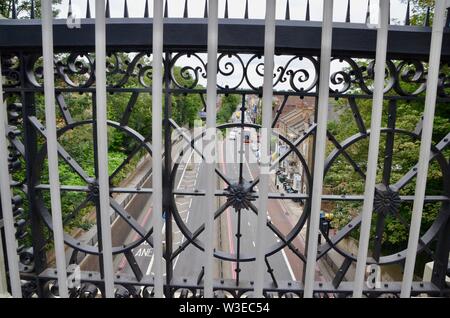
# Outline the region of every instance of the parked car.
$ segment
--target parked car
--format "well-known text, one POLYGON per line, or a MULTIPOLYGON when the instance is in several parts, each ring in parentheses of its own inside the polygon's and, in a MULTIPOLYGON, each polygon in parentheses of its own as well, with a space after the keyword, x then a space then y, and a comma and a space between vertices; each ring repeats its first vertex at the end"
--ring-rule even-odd
MULTIPOLYGON (((285 191, 290 194, 296 194, 300 191, 294 189, 290 186, 286 186, 285 191)), ((293 198, 292 201, 299 203, 303 205, 304 204, 303 199, 299 198, 293 198)))
POLYGON ((297 193, 298 193, 298 190, 293 189, 290 185, 288 185, 285 187, 285 191, 290 194, 297 193))
POLYGON ((280 174, 278 177, 279 181, 282 183, 286 182, 287 178, 288 177, 284 174, 280 174))

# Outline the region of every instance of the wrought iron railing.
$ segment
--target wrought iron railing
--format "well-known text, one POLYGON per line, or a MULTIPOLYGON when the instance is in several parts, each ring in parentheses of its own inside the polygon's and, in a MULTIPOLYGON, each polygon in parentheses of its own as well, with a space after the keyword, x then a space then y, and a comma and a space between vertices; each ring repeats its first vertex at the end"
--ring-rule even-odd
MULTIPOLYGON (((130 18, 127 0, 122 18, 110 18, 113 1, 95 1, 97 14, 93 17, 89 1, 69 1, 68 19, 53 19, 51 3, 43 0, 42 19, 34 19, 37 13, 32 0, 30 19, 22 19, 16 1, 11 1, 11 19, 0 20, 0 42, 2 85, 0 124, 1 180, 1 233, 4 262, 0 260, 0 293, 10 293, 15 297, 237 297, 252 296, 279 297, 416 296, 421 295, 448 296, 449 222, 450 169, 448 148, 450 133, 439 131, 439 140, 432 139, 435 108, 447 107, 450 100, 448 88, 450 48, 448 3, 438 0, 433 8, 427 8, 423 26, 412 26, 409 0, 403 25, 390 25, 389 1, 380 0, 379 24, 371 24, 370 1, 364 23, 351 23, 349 4, 344 22, 333 22, 333 0, 324 0, 323 22, 310 20, 310 1, 306 1, 304 21, 291 19, 294 1, 286 1, 284 20, 275 20, 275 10, 280 1, 266 0, 266 20, 252 19, 247 0, 243 19, 229 19, 227 0, 220 14, 217 0, 205 1, 204 18, 191 18, 186 0, 181 18, 169 17, 170 1, 154 0, 152 16, 149 1, 142 1, 143 18, 130 18), (218 162, 208 157, 201 146, 226 128, 238 131, 257 131, 260 135, 260 162, 251 166, 239 159, 234 169, 227 160, 218 162), (294 141, 275 128, 289 96, 315 98, 314 122, 294 141), (202 133, 192 136, 177 123, 174 112, 178 96, 195 96, 207 115, 202 133), (298 159, 305 186, 296 193, 285 193, 271 186, 277 165, 292 155, 298 159), (339 101, 353 113, 355 131, 341 141, 327 125, 329 108, 339 101), (357 177, 362 188, 351 193, 331 188, 331 195, 322 193, 331 172, 342 169, 344 161, 357 177), (239 95, 240 121, 218 124, 216 106, 219 96, 239 95), (396 125, 399 105, 406 102, 423 104, 423 116, 412 131, 396 125), (394 250, 383 247, 386 224, 392 220, 402 225, 410 241, 394 250), (112 132, 123 135, 123 162, 108 172, 108 154, 112 132), (321 226, 323 203, 331 205, 330 212, 343 210, 348 219, 331 232, 321 226), (140 97, 151 96, 147 102, 152 124, 138 128, 130 121, 140 97), (77 135, 84 142, 87 131, 93 145, 89 167, 71 152, 77 135), (395 160, 394 143, 406 143, 416 161, 406 168, 395 160), (434 262, 430 282, 413 275, 419 259, 434 262), (250 96, 261 100, 262 122, 247 121, 250 96), (77 230, 67 223, 83 210, 96 226, 77 230), (109 118, 112 96, 120 96, 127 102, 118 119, 109 118), (126 181, 113 179, 137 156, 150 166, 135 164, 126 181), (439 192, 426 190, 429 163, 437 174, 439 192), (272 135, 289 149, 271 161, 271 139, 272 135), (74 117, 72 99, 84 96, 85 118, 74 117), (59 182, 62 166, 76 175, 76 183, 59 182), (381 272, 393 266, 401 272, 398 279, 380 279, 381 272), (294 199, 304 203, 296 206, 294 220, 286 216, 286 203, 294 199), (324 274, 332 255, 342 262, 330 275, 324 274), (198 170, 191 188, 183 183, 191 168, 198 170), (421 212, 430 208, 435 212, 424 228, 421 212), (86 19, 76 20, 73 8, 82 4, 86 19), (142 166, 146 173, 137 184, 130 180, 142 166), (370 125, 360 109, 370 101, 370 125), (76 193, 76 204, 70 206, 65 193, 76 193), (353 158, 358 151, 368 153, 366 159, 353 158), (280 96, 283 102, 273 109, 274 96, 280 96), (303 151, 305 143, 311 144, 310 155, 303 151), (409 210, 406 220, 399 211, 409 210), (384 128, 383 110, 388 119, 384 128), (356 250, 348 246, 356 241, 356 250)), ((214 144, 218 157, 226 155, 226 140, 214 144)), ((240 138, 238 155, 251 153, 240 138)))

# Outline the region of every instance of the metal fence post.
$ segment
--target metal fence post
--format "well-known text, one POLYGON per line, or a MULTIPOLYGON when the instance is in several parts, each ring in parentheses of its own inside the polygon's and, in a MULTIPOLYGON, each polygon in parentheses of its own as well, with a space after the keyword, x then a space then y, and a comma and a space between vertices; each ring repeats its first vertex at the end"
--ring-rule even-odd
POLYGON ((357 264, 354 284, 353 297, 361 297, 363 288, 368 249, 370 236, 370 231, 376 180, 379 150, 380 135, 383 105, 383 101, 385 77, 386 53, 387 49, 388 29, 389 22, 388 20, 390 4, 390 0, 380 0, 379 19, 380 25, 377 34, 377 43, 373 102, 371 118, 371 131, 369 144, 368 163, 365 184, 364 201, 363 205, 357 264))
POLYGON ((17 243, 15 235, 16 230, 14 226, 14 219, 11 199, 10 176, 8 166, 7 154, 9 153, 8 146, 8 142, 6 136, 6 129, 8 122, 6 107, 3 97, 3 79, 1 75, 1 58, 0 61, 0 153, 2 154, 0 157, 0 196, 3 218, 6 243, 6 250, 8 262, 9 276, 11 286, 12 296, 18 298, 22 297, 20 277, 18 262, 17 247, 17 243))
POLYGON ((163 0, 154 0, 153 29, 153 70, 152 93, 152 141, 153 145, 152 162, 153 174, 152 178, 153 190, 153 196, 152 200, 153 204, 154 250, 154 278, 155 296, 159 298, 163 298, 163 265, 162 261, 163 257, 162 242, 162 219, 163 197, 162 188, 163 190, 162 167, 163 163, 162 156, 162 92, 163 72, 162 68, 163 64, 163 0))
POLYGON ((439 77, 443 32, 445 21, 445 10, 448 5, 448 1, 443 0, 436 1, 435 12, 433 20, 432 36, 431 40, 429 64, 425 105, 423 120, 423 126, 420 149, 415 191, 415 196, 408 242, 407 254, 404 268, 404 272, 401 293, 402 298, 410 297, 415 265, 416 256, 420 233, 420 230, 428 172, 429 160, 431 150, 434 116, 437 96, 437 92, 439 77))
POLYGON ((304 298, 311 298, 313 294, 318 239, 320 216, 322 190, 323 184, 325 155, 327 136, 328 104, 329 94, 330 64, 332 40, 333 10, 333 0, 324 0, 322 30, 319 89, 316 138, 314 171, 313 176, 312 200, 309 227, 309 232, 307 252, 307 260, 305 272, 305 283, 304 298))
POLYGON ((274 64, 275 42, 275 31, 276 27, 275 22, 276 4, 276 0, 266 0, 264 57, 264 73, 263 96, 261 144, 261 157, 258 216, 257 223, 256 258, 255 285, 254 292, 254 296, 259 298, 263 297, 265 258, 265 244, 268 202, 270 163, 271 158, 270 153, 270 148, 272 116, 273 90, 273 76, 274 64))
POLYGON ((206 211, 208 211, 205 217, 205 230, 206 234, 205 249, 205 264, 204 287, 204 296, 207 298, 213 298, 213 271, 214 249, 214 224, 215 198, 216 179, 215 175, 216 155, 216 110, 217 90, 216 86, 217 80, 217 61, 218 39, 218 0, 209 0, 208 28, 208 43, 207 98, 206 141, 209 147, 212 151, 210 152, 211 158, 206 157, 206 167, 208 177, 206 187, 206 211))
POLYGON ((108 298, 114 298, 114 284, 112 254, 112 246, 110 220, 109 214, 110 210, 109 189, 108 156, 107 116, 106 76, 106 36, 105 13, 105 0, 96 0, 95 34, 96 76, 96 116, 98 148, 98 165, 99 175, 98 179, 99 193, 99 200, 101 220, 101 245, 101 249, 100 253, 103 260, 103 267, 105 287, 105 296, 108 298))
POLYGON ((59 296, 63 298, 68 298, 66 264, 63 232, 64 234, 61 209, 60 185, 58 161, 57 142, 56 111, 55 106, 54 62, 53 45, 53 17, 52 4, 51 0, 44 0, 42 3, 42 27, 43 49, 44 82, 45 104, 45 118, 47 134, 47 143, 48 163, 51 203, 54 242, 55 246, 55 254, 58 280, 59 296))

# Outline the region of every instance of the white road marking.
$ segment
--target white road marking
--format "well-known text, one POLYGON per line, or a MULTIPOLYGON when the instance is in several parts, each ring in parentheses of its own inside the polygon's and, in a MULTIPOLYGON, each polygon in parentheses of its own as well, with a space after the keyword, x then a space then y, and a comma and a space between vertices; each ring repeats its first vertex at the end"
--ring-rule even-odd
POLYGON ((253 246, 256 247, 255 243, 256 242, 252 241, 253 246))
POLYGON ((152 266, 154 261, 154 256, 152 256, 148 267, 146 272, 146 276, 150 275, 152 266))
POLYGON ((291 278, 292 280, 296 281, 296 277, 295 276, 292 268, 290 264, 286 254, 283 248, 281 251, 285 262, 288 268, 289 274, 290 272, 291 278))
MULTIPOLYGON (((177 186, 177 190, 179 188, 184 176, 186 172, 187 164, 186 164, 184 168, 183 172, 180 178, 180 180, 177 186)), ((189 163, 191 159, 193 154, 193 151, 191 151, 191 153, 189 157, 188 161, 189 163)))
MULTIPOLYGON (((180 189, 181 182, 182 182, 187 169, 188 164, 185 164, 184 169, 179 181, 178 186, 177 184, 177 189, 180 189)), ((152 255, 149 265, 146 272, 146 276, 147 276, 151 273, 151 269, 154 261, 154 255, 152 255)), ((188 163, 191 161, 192 156, 194 152, 192 150, 191 153, 189 156, 188 163)), ((165 224, 164 222, 163 231, 164 232, 165 230, 165 224)))

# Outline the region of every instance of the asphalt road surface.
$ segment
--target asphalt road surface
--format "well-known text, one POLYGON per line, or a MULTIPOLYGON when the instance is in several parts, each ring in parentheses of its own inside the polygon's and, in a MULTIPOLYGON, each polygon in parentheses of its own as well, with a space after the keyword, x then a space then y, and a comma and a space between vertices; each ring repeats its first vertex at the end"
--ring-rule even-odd
MULTIPOLYGON (((240 158, 240 133, 235 140, 226 139, 218 143, 220 161, 218 167, 230 181, 237 182, 239 178, 239 170, 242 166, 242 176, 244 180, 251 182, 259 175, 259 169, 254 152, 251 148, 251 144, 244 144, 244 152, 242 165, 237 161, 230 158, 240 158)), ((183 160, 178 168, 175 186, 176 190, 204 190, 207 178, 203 163, 194 161, 193 151, 189 151, 184 154, 183 160)), ((277 281, 302 280, 303 264, 287 247, 267 258, 277 281)), ((178 212, 191 232, 195 232, 204 222, 205 213, 203 196, 177 196, 176 200, 178 212)), ((191 244, 173 261, 174 277, 192 277, 197 278, 203 265, 204 256, 200 249, 191 244)), ((236 255, 238 247, 238 241, 236 235, 238 228, 238 214, 232 206, 223 213, 220 232, 225 233, 221 238, 224 242, 218 242, 215 236, 215 245, 217 249, 222 249, 226 252, 236 255)), ((253 210, 241 210, 240 230, 241 236, 239 246, 240 254, 254 256, 256 251, 257 236, 256 232, 257 216, 253 210)), ((153 220, 151 195, 147 195, 143 200, 143 196, 136 202, 131 201, 125 208, 127 212, 134 216, 140 225, 147 230, 152 227, 153 220)), ((239 268, 239 279, 245 281, 251 281, 255 279, 254 262, 232 262, 226 261, 227 264, 221 267, 222 273, 215 272, 217 277, 231 278, 236 279, 239 268)), ((268 212, 272 222, 283 234, 287 234, 293 227, 292 221, 288 218, 286 209, 279 200, 269 199, 268 212)), ((135 259, 144 276, 152 275, 154 259, 152 249, 148 242, 144 242, 132 250, 135 259)), ((114 260, 116 274, 134 274, 124 255, 120 254, 114 260)), ((113 236, 117 235, 123 237, 126 243, 137 240, 140 236, 134 231, 117 226, 113 231, 113 236)), ((173 251, 184 243, 185 239, 173 220, 173 251)), ((269 248, 281 240, 267 227, 265 246, 269 248)), ((303 252, 304 244, 302 237, 297 237, 293 242, 294 246, 303 252)), ((144 186, 151 187, 151 175, 144 186)), ((267 282, 273 281, 267 272, 265 278, 267 282)), ((257 199, 253 203, 258 209, 259 203, 257 199)), ((199 240, 204 242, 204 235, 200 234, 199 240)), ((271 193, 276 191, 271 184, 271 193)), ((226 199, 222 198, 220 204, 224 203, 226 199)), ((220 187, 224 188, 223 181, 220 187)))
MULTIPOLYGON (((234 182, 238 182, 240 173, 240 169, 242 169, 242 178, 246 181, 251 182, 259 175, 259 168, 255 154, 251 148, 251 144, 242 144, 239 132, 235 140, 231 140, 227 137, 222 144, 222 153, 226 163, 220 163, 221 169, 227 177, 234 182), (243 153, 243 163, 239 165, 240 159, 241 144, 243 153)), ((256 231, 257 225, 257 215, 253 210, 241 209, 240 231, 241 235, 240 242, 240 248, 241 254, 254 256, 256 252, 257 235, 256 231)), ((297 278, 291 264, 292 260, 289 260, 284 249, 279 252, 267 258, 271 267, 274 271, 274 275, 277 281, 288 280, 292 280, 297 278)), ((238 246, 238 241, 234 234, 237 234, 239 214, 234 208, 229 208, 226 212, 228 230, 230 243, 229 244, 231 253, 236 255, 238 246)), ((239 279, 249 281, 254 280, 255 270, 255 262, 233 262, 230 275, 235 279, 237 275, 236 271, 239 267, 239 279)), ((271 231, 267 228, 265 239, 265 246, 268 248, 281 240, 271 231)), ((269 202, 269 215, 282 213, 282 209, 276 202, 269 202)), ((267 272, 265 280, 270 282, 272 279, 267 272)), ((260 205, 257 198, 253 203, 256 208, 260 205)), ((289 228, 289 225, 284 226, 289 228)))

